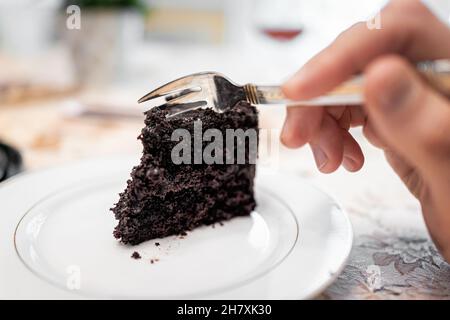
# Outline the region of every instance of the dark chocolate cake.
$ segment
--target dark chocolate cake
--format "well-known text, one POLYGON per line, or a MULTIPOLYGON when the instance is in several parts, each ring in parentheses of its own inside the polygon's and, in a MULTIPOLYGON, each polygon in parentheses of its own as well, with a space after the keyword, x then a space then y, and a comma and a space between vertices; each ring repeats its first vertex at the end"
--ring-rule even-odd
MULTIPOLYGON (((201 120, 203 133, 209 129, 219 129, 225 137, 225 129, 253 129, 257 133, 258 121, 256 109, 247 103, 240 102, 234 108, 220 114, 208 109, 199 109, 166 119, 166 111, 158 108, 152 109, 146 113, 145 125, 139 137, 143 144, 143 154, 139 165, 133 168, 125 190, 118 201, 112 209, 118 222, 113 235, 123 243, 135 245, 147 240, 180 234, 201 225, 208 225, 235 217, 248 215, 256 206, 253 191, 253 182, 255 174, 255 164, 250 160, 248 140, 235 143, 234 150, 228 150, 225 141, 223 145, 223 155, 235 154, 238 143, 245 144, 245 162, 241 164, 212 163, 187 163, 175 164, 171 156, 172 149, 180 142, 171 140, 174 129, 185 129, 192 134, 191 152, 194 152, 194 121, 201 120)), ((203 148, 208 145, 208 141, 202 141, 203 148)))

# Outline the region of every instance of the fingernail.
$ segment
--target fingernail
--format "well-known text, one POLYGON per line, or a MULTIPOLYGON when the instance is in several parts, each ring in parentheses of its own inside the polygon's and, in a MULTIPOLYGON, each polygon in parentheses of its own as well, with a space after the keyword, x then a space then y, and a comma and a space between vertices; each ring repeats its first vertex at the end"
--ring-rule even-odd
POLYGON ((402 74, 398 76, 394 79, 390 79, 386 85, 386 89, 383 93, 378 96, 378 103, 381 108, 388 112, 393 111, 407 104, 413 91, 412 88, 413 83, 408 76, 402 74))
POLYGON ((348 157, 345 157, 344 156, 342 165, 343 165, 345 169, 351 172, 355 171, 357 169, 357 165, 355 161, 352 159, 348 157))
POLYGON ((311 146, 316 164, 319 170, 323 168, 327 163, 328 162, 328 158, 323 150, 318 146, 311 146))

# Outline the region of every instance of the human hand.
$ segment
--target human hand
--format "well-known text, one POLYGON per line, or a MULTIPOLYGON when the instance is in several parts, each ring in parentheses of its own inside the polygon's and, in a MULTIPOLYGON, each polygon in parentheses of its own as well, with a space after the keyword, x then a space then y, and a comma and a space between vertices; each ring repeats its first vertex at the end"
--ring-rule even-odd
POLYGON ((325 93, 356 73, 364 73, 365 81, 365 107, 347 106, 324 108, 289 108, 281 137, 282 141, 286 146, 294 148, 309 143, 320 171, 327 173, 335 171, 341 164, 349 171, 357 171, 363 166, 364 158, 360 147, 348 131, 351 126, 362 126, 366 138, 374 145, 383 149, 390 164, 410 190, 421 202, 425 220, 433 239, 445 258, 450 262, 450 101, 423 83, 410 63, 429 59, 450 58, 450 30, 434 16, 419 0, 397 0, 392 2, 381 11, 382 30, 369 30, 364 22, 357 24, 342 34, 328 47, 309 62, 282 87, 287 98, 299 100, 312 98, 325 93))

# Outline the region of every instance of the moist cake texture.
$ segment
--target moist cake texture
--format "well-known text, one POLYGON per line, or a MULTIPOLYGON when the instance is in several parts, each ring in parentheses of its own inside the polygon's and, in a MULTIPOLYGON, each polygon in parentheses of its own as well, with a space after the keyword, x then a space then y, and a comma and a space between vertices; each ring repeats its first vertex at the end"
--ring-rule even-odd
MULTIPOLYGON (((245 102, 240 102, 234 108, 220 114, 208 109, 197 109, 175 117, 166 118, 166 111, 156 108, 152 109, 146 113, 145 125, 139 137, 143 145, 143 154, 139 164, 133 168, 125 190, 120 195, 120 199, 111 209, 119 223, 112 234, 124 244, 135 245, 147 240, 180 234, 201 225, 208 225, 235 217, 249 215, 256 205, 253 190, 256 165, 249 163, 249 140, 245 139, 245 164, 207 164, 203 162, 199 164, 175 164, 171 157, 172 150, 180 141, 170 141, 174 129, 185 129, 191 133, 191 153, 194 147, 194 121, 200 119, 203 133, 208 129, 219 129, 225 138, 225 129, 258 129, 258 120, 256 108, 245 102)), ((235 143, 234 150, 228 150, 224 140, 222 153, 236 152, 236 147, 240 143, 235 143)), ((202 141, 203 149, 210 142, 202 141)))

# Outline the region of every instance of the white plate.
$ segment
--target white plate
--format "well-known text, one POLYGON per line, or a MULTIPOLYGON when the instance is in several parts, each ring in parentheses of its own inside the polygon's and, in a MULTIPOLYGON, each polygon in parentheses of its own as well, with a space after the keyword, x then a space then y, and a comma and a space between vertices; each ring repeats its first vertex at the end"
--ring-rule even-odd
POLYGON ((352 244, 352 230, 346 214, 330 197, 299 179, 258 169, 256 184, 257 209, 248 217, 235 218, 221 225, 207 226, 196 229, 184 237, 171 237, 149 241, 133 247, 120 244, 111 235, 116 222, 109 209, 118 199, 118 193, 123 190, 131 168, 138 161, 127 158, 111 158, 87 161, 62 167, 22 175, 0 185, 1 220, 0 229, 0 298, 148 298, 265 299, 291 299, 308 298, 317 294, 335 279, 347 259, 352 244), (138 251, 143 259, 137 260, 129 258, 134 251, 138 251))

